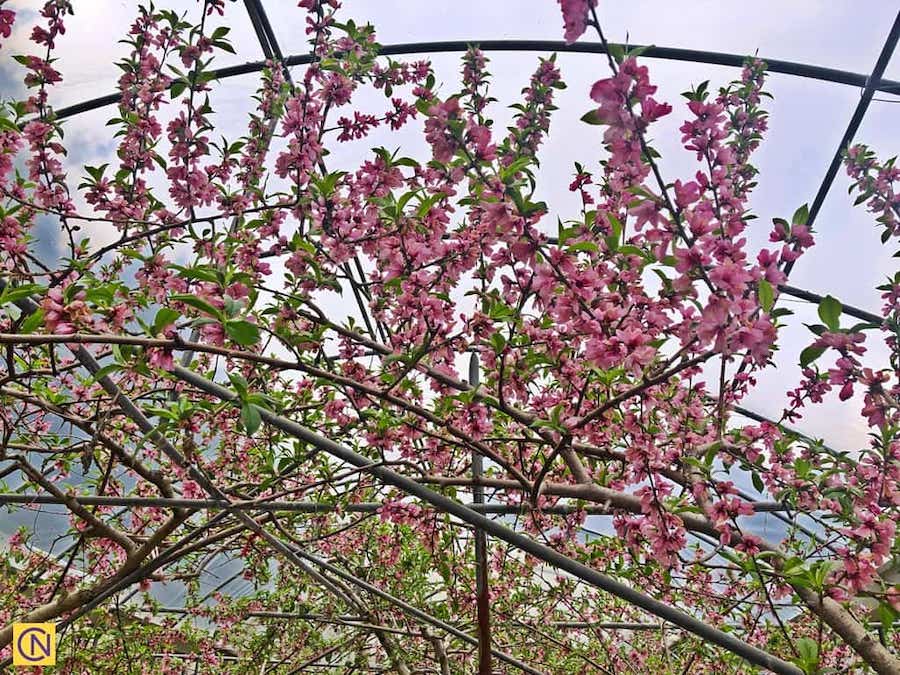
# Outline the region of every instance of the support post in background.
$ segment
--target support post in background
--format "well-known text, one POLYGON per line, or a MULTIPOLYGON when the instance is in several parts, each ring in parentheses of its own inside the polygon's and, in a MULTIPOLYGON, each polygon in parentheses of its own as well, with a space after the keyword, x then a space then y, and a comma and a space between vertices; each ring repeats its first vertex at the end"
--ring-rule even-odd
MULTIPOLYGON (((492 675, 491 657, 490 618, 490 609, 487 556, 487 536, 483 529, 475 528, 475 547, 476 600, 479 648, 479 675, 492 675)), ((473 504, 484 505, 484 486, 479 483, 483 475, 483 458, 478 452, 472 451, 473 504)), ((477 352, 470 355, 469 370, 469 384, 476 390, 480 383, 479 362, 477 352)))

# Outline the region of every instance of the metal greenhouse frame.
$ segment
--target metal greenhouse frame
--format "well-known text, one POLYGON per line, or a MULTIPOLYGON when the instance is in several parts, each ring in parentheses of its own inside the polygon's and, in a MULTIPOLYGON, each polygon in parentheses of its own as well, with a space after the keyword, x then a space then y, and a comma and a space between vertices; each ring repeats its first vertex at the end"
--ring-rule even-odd
MULTIPOLYGON (((155 445, 202 487, 207 498, 199 499, 19 494, 0 494, 0 504, 48 504, 125 507, 152 506, 186 512, 217 511, 200 529, 194 529, 159 554, 148 567, 140 567, 103 593, 91 598, 60 623, 60 631, 147 575, 149 569, 161 569, 189 549, 199 536, 229 516, 264 540, 286 562, 340 598, 343 592, 334 579, 378 597, 423 623, 480 649, 482 667, 493 657, 526 673, 542 672, 491 644, 488 603, 478 603, 478 634, 470 634, 404 601, 272 532, 261 524, 260 516, 277 512, 326 513, 334 508, 318 502, 266 501, 235 501, 163 435, 134 402, 128 398, 108 375, 100 374, 99 383, 155 445)), ((477 470, 469 484, 475 487, 473 503, 461 503, 420 482, 387 468, 287 418, 262 408, 258 409, 264 423, 384 482, 473 528, 483 537, 476 558, 479 569, 486 568, 483 536, 499 539, 553 568, 619 597, 663 621, 737 654, 756 666, 780 673, 795 675, 800 669, 678 609, 560 553, 489 516, 522 514, 527 508, 484 502, 483 489, 513 483, 483 478, 477 470)), ((842 155, 855 136, 876 93, 900 94, 900 82, 882 78, 900 36, 900 13, 888 33, 878 59, 868 75, 763 57, 771 72, 834 83, 862 89, 860 99, 846 127, 811 204, 808 223, 814 224, 840 167, 842 155)), ((402 55, 464 51, 473 43, 484 51, 608 53, 607 44, 520 40, 475 40, 395 44, 382 47, 381 55, 402 55)), ((578 509, 598 516, 616 511, 641 512, 638 498, 625 499, 596 485, 544 485, 546 493, 590 500, 594 505, 578 509)), ((310 63, 309 55, 283 55, 261 0, 243 0, 264 57, 288 67, 310 63)), ((216 350, 192 340, 176 346, 186 357, 170 373, 176 378, 224 402, 235 401, 235 393, 187 368, 191 353, 216 350)), ((67 335, 35 337, 34 344, 66 344, 82 367, 94 375, 102 368, 84 344, 117 342, 114 335, 67 335)), ((644 49, 642 57, 738 67, 744 62, 740 55, 651 46, 644 49)), ((120 94, 109 94, 57 110, 58 118, 71 117, 119 102, 120 94)), ((265 61, 253 61, 215 71, 220 79, 262 71, 265 61)), ((780 292, 806 302, 819 302, 821 295, 785 283, 779 286, 780 292)), ((706 536, 719 536, 703 519, 684 513, 685 528, 706 536)), ((756 502, 753 508, 790 521, 789 507, 777 502, 756 502)), ((293 620, 318 620, 312 613, 258 612, 252 616, 293 620)), ((477 382, 477 365, 467 382, 445 378, 444 384, 459 391, 472 391, 477 382)), ((877 313, 844 305, 844 312, 863 321, 882 323, 877 313)), ((351 615, 336 618, 338 628, 370 627, 365 618, 351 615)), ((608 629, 657 630, 660 624, 608 623, 608 629)), ((35 312, 39 298, 16 301, 23 313, 35 312)), ((360 503, 349 508, 352 513, 373 513, 378 503, 360 503)), ((120 337, 120 343, 153 346, 154 340, 120 337)), ((0 335, 0 344, 27 343, 18 335, 0 335)), ((758 421, 767 419, 752 410, 737 408, 735 412, 758 421)), ((545 509, 549 513, 572 513, 576 507, 560 506, 545 509)), ((485 571, 479 572, 481 596, 487 598, 485 571)), ((182 608, 163 608, 162 613, 185 613, 182 608)), ((261 363, 277 361, 259 356, 261 363)))

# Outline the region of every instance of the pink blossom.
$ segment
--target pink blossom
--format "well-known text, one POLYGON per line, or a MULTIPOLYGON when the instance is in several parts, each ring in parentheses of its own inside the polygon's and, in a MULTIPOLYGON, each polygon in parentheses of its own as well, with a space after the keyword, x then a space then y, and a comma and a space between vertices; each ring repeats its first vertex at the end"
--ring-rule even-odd
POLYGON ((0 37, 6 38, 10 37, 16 14, 13 10, 9 9, 0 8, 0 37))
POLYGON ((451 98, 444 102, 436 104, 429 109, 429 118, 425 121, 426 138, 432 146, 435 160, 444 163, 449 162, 460 144, 451 127, 451 123, 458 118, 460 111, 458 98, 451 98))
POLYGON ((54 334, 61 335, 71 334, 77 332, 79 328, 90 328, 92 321, 92 312, 85 301, 86 295, 85 291, 78 291, 69 299, 65 298, 62 289, 55 287, 48 291, 41 304, 44 314, 44 323, 49 331, 54 334))
POLYGON ((202 498, 205 494, 204 492, 197 482, 187 479, 182 482, 182 494, 185 499, 197 499, 202 498))
POLYGON ((676 197, 676 205, 682 209, 699 200, 700 196, 699 186, 693 180, 683 184, 681 180, 676 180, 674 184, 674 189, 676 197))
POLYGON ((589 21, 589 11, 597 6, 597 0, 558 0, 561 7, 564 23, 564 37, 567 44, 572 44, 584 33, 589 21))
POLYGON ((174 362, 172 350, 168 349, 151 348, 147 350, 148 364, 152 367, 167 371, 172 371, 174 364, 174 362))

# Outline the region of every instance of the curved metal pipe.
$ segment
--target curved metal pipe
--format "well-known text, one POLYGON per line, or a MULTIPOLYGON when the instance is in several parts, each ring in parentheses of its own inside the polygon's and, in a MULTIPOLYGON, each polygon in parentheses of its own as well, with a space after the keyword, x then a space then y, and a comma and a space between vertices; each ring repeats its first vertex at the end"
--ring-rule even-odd
MULTIPOLYGON (((464 52, 473 44, 485 51, 525 51, 602 54, 606 51, 602 43, 582 42, 569 45, 561 41, 543 40, 458 40, 395 44, 383 46, 379 53, 384 56, 392 56, 435 53, 464 52)), ((796 62, 760 57, 767 63, 769 72, 796 76, 863 88, 869 83, 869 77, 864 74, 796 62)), ((668 47, 647 46, 641 57, 735 67, 741 67, 746 56, 735 54, 668 47)), ((62 108, 57 111, 57 118, 62 119, 117 103, 122 95, 113 93, 62 108)), ((223 68, 213 71, 219 80, 260 71, 266 66, 264 61, 256 61, 223 68)), ((882 79, 873 85, 872 90, 893 94, 900 94, 900 81, 882 79)), ((311 59, 308 54, 288 56, 283 62, 289 67, 309 63, 311 59)), ((641 49, 642 45, 630 45, 641 49)))

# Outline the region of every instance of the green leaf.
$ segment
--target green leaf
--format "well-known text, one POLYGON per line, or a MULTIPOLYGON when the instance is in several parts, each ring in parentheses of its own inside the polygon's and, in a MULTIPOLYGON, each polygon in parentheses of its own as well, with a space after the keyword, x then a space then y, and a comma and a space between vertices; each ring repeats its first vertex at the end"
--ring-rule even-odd
POLYGON ((264 409, 270 409, 274 403, 274 399, 262 393, 254 393, 247 395, 244 399, 246 403, 251 404, 264 409))
POLYGON ((171 265, 172 268, 178 270, 180 276, 190 279, 197 279, 214 283, 219 283, 221 280, 219 271, 215 268, 208 266, 200 265, 193 267, 184 267, 177 265, 171 265))
POLYGON ((821 300, 818 307, 818 315, 831 331, 838 331, 840 326, 839 320, 842 310, 842 304, 832 296, 828 295, 821 300))
POLYGON ((226 40, 218 40, 213 42, 214 46, 222 50, 235 55, 236 52, 231 44, 226 40))
POLYGON ((518 188, 510 185, 505 191, 513 200, 519 213, 524 214, 526 210, 525 201, 518 188))
POLYGON ((0 305, 10 303, 14 303, 21 300, 29 298, 33 295, 37 294, 41 294, 46 291, 46 287, 36 284, 27 284, 15 287, 7 286, 0 295, 0 305))
POLYGON ((105 171, 109 164, 104 164, 98 167, 94 167, 85 165, 84 169, 91 177, 95 182, 99 182, 102 178, 105 171))
POLYGON ((43 324, 44 314, 44 309, 38 309, 29 316, 20 326, 20 331, 23 333, 32 333, 43 324))
POLYGON ((506 346, 507 342, 505 337, 498 331, 491 334, 490 341, 492 346, 497 354, 500 354, 506 346))
POLYGON ((802 351, 800 355, 800 366, 804 368, 808 366, 821 356, 826 351, 827 347, 809 346, 802 351))
POLYGON ((608 44, 608 52, 614 59, 618 63, 622 63, 625 57, 625 47, 620 44, 608 44))
POLYGON ((560 246, 564 245, 568 240, 578 235, 581 228, 577 226, 568 228, 562 227, 561 222, 558 231, 558 242, 560 246))
POLYGON ((618 248, 618 253, 624 255, 632 255, 641 257, 646 258, 644 251, 637 247, 633 245, 625 245, 618 248))
POLYGON ((94 380, 98 382, 105 377, 112 373, 123 369, 123 365, 116 363, 112 363, 104 366, 99 369, 93 376, 94 380))
POLYGON ((809 205, 805 204, 798 208, 795 212, 792 218, 792 224, 798 224, 804 225, 807 223, 809 216, 809 211, 808 206, 809 205))
POLYGON ((794 314, 792 311, 783 307, 779 307, 781 308, 776 308, 770 313, 773 318, 779 318, 783 316, 790 316, 794 314))
POLYGON ((828 330, 827 326, 820 324, 804 324, 811 332, 818 336, 823 335, 828 330))
POLYGON ((248 381, 239 373, 229 373, 228 376, 230 381, 237 391, 239 396, 242 400, 245 399, 248 387, 248 381))
POLYGON ((536 202, 526 201, 524 212, 523 210, 521 215, 528 216, 538 213, 546 213, 548 210, 546 203, 544 201, 536 202))
POLYGON ((234 321, 228 321, 224 323, 224 329, 229 338, 238 344, 245 346, 250 346, 256 344, 260 339, 260 332, 257 325, 245 320, 236 320, 234 321))
POLYGON ((882 629, 891 630, 898 616, 898 612, 885 602, 881 602, 878 607, 878 615, 882 625, 882 629))
POLYGON ((346 173, 342 171, 339 171, 330 173, 315 183, 322 195, 327 197, 333 194, 338 182, 346 173))
POLYGON ((115 298, 114 290, 111 288, 102 286, 101 286, 85 290, 85 300, 98 306, 110 307, 113 303, 115 298))
POLYGON ((444 198, 444 196, 441 192, 430 196, 421 200, 416 212, 417 217, 422 218, 431 210, 434 205, 444 198))
POLYGON ((623 225, 616 215, 610 211, 605 213, 606 218, 610 225, 611 231, 611 236, 615 237, 617 241, 620 239, 624 229, 623 225))
POLYGON ((187 81, 183 79, 174 79, 170 86, 170 98, 174 99, 180 96, 184 92, 188 85, 187 81))
POLYGON ((241 407, 241 413, 240 417, 243 428, 248 435, 252 435, 258 430, 261 425, 262 419, 258 410, 254 405, 246 404, 241 407))
POLYGON ((815 673, 818 669, 819 658, 818 651, 818 643, 812 639, 807 637, 803 637, 796 640, 795 644, 799 657, 799 664, 805 673, 815 673))
POLYGON ((172 300, 178 301, 194 307, 215 317, 222 317, 222 312, 211 304, 200 298, 190 294, 174 294, 169 298, 172 300))
POLYGON ((591 125, 603 125, 608 123, 603 121, 599 114, 599 110, 595 109, 584 114, 580 119, 581 121, 591 125))
POLYGON ((632 58, 636 58, 644 54, 648 50, 656 46, 652 44, 650 45, 644 45, 630 49, 627 54, 627 57, 632 58))
POLYGON ((596 243, 588 241, 580 241, 568 247, 569 251, 577 251, 598 252, 599 249, 596 243))
POLYGON ((225 315, 227 318, 231 319, 237 316, 244 310, 245 304, 243 301, 237 300, 226 294, 223 299, 223 307, 225 315))
POLYGON ((753 472, 751 475, 752 483, 757 492, 761 493, 765 493, 765 487, 763 482, 761 478, 757 472, 753 472))
POLYGON ((767 313, 771 312, 774 302, 774 290, 770 283, 764 279, 760 279, 758 283, 758 295, 761 308, 767 313))
POLYGON ((166 327, 174 323, 176 319, 180 316, 180 313, 173 309, 166 307, 162 307, 155 316, 151 329, 153 335, 156 336, 166 327))
POLYGON ((525 156, 527 157, 521 157, 514 161, 508 166, 501 168, 500 173, 501 180, 508 184, 515 176, 519 172, 523 170, 533 161, 531 157, 525 156))
POLYGON ((418 99, 415 105, 416 109, 425 116, 429 116, 429 112, 435 104, 430 100, 422 99, 418 99))

